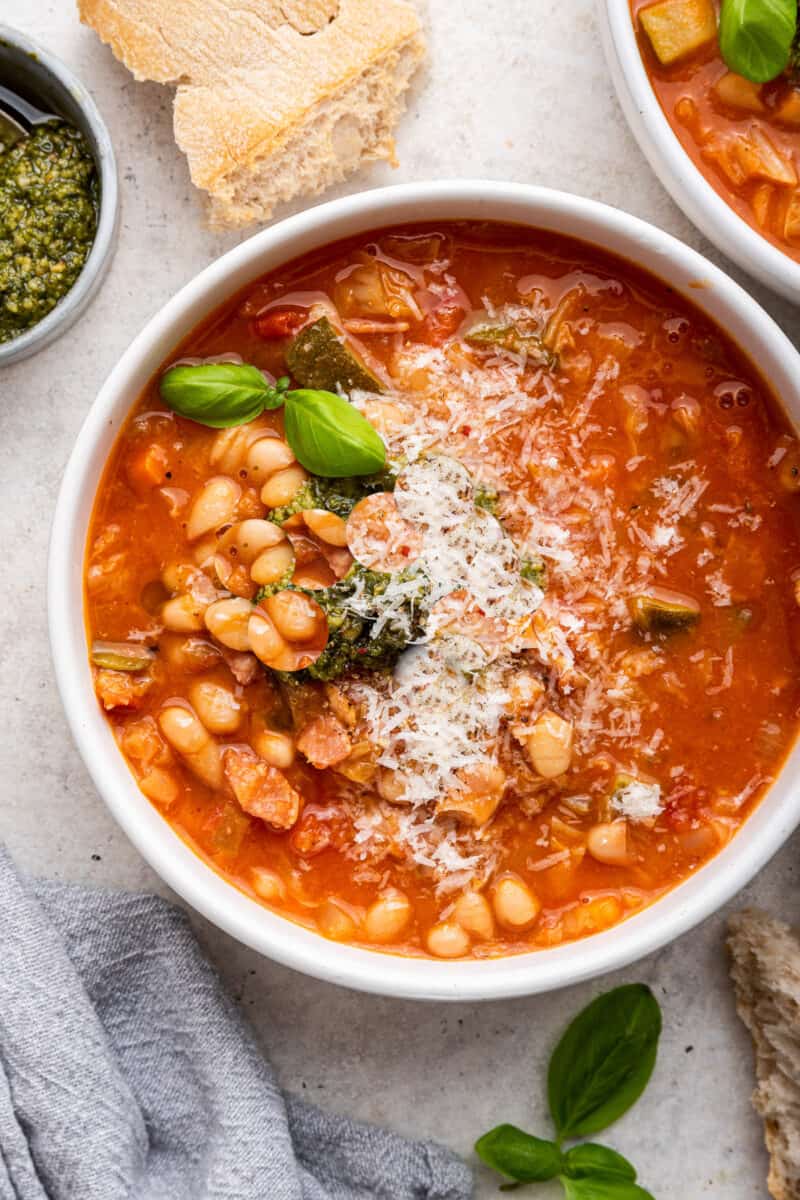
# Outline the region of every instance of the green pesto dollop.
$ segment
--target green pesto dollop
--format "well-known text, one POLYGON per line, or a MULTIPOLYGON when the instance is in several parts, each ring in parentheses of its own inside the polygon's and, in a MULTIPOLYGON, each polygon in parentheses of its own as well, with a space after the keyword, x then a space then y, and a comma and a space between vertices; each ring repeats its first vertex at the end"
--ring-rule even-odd
MULTIPOLYGON (((428 582, 424 576, 413 576, 412 571, 400 572, 395 576, 368 569, 355 562, 345 577, 329 587, 306 592, 317 602, 326 614, 329 630, 328 644, 319 658, 299 675, 328 682, 351 670, 368 671, 387 671, 393 668, 402 652, 422 634, 428 611, 428 582), (388 620, 374 637, 374 627, 380 613, 380 598, 393 578, 403 580, 417 578, 419 586, 404 602, 399 620, 388 620), (360 598, 358 615, 353 611, 349 603, 357 592, 360 598)), ((270 589, 264 588, 256 596, 257 601, 269 594, 270 589)))
POLYGON ((0 156, 0 342, 11 340, 42 320, 67 293, 79 277, 96 233, 98 184, 95 163, 82 132, 62 122, 39 127, 0 156))
POLYGON ((310 509, 322 509, 332 512, 346 520, 357 503, 368 495, 381 492, 394 490, 395 478, 389 470, 374 475, 345 478, 326 478, 311 476, 298 490, 294 497, 288 504, 274 508, 266 515, 269 520, 280 525, 297 513, 310 509))

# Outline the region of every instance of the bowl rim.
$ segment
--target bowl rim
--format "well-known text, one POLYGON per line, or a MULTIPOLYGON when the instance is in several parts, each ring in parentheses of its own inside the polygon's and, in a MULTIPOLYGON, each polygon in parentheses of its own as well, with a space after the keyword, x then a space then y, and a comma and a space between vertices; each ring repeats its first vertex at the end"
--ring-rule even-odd
POLYGON ((100 201, 96 231, 90 251, 76 281, 70 289, 44 318, 29 329, 0 345, 0 367, 20 360, 42 349, 59 337, 77 320, 97 292, 110 263, 116 240, 119 216, 119 188, 116 158, 110 133, 89 91, 65 63, 40 43, 8 25, 0 24, 0 43, 35 61, 38 69, 49 75, 56 89, 69 97, 82 111, 90 134, 87 140, 98 171, 100 186, 100 201))
POLYGON ((214 261, 187 283, 147 323, 112 370, 87 414, 64 473, 51 530, 47 591, 49 634, 56 679, 72 735, 97 789, 116 820, 155 872, 204 917, 252 949, 308 975, 358 990, 409 999, 466 1001, 529 995, 572 984, 618 969, 665 945, 719 908, 767 862, 800 821, 800 789, 791 787, 800 770, 800 746, 796 746, 767 795, 746 822, 748 838, 735 837, 712 861, 658 901, 610 930, 568 945, 494 959, 446 962, 388 954, 332 942, 264 908, 222 878, 184 842, 138 788, 94 696, 89 668, 83 610, 83 558, 92 504, 109 449, 146 380, 175 344, 204 314, 259 275, 305 251, 360 231, 416 220, 487 219, 561 231, 639 263, 698 305, 741 343, 745 340, 796 424, 800 425, 800 355, 777 325, 742 288, 694 250, 654 226, 594 200, 530 185, 474 180, 456 180, 402 185, 360 193, 320 205, 267 228, 214 261))
POLYGON ((800 298, 800 265, 761 235, 725 201, 690 158, 671 126, 653 89, 640 53, 628 0, 600 0, 601 34, 607 61, 619 100, 630 129, 654 172, 682 211, 718 250, 772 290, 795 302, 800 298))

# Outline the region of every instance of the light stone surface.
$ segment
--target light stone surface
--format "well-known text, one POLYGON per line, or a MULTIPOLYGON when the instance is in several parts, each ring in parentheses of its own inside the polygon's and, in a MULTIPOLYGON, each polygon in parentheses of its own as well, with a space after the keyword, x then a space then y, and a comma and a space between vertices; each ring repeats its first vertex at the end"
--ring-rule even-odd
MULTIPOLYGON (((638 1164, 641 1181, 662 1200, 759 1200, 767 1196, 760 1126, 747 1101, 753 1082, 749 1043, 735 1016, 726 976, 722 914, 619 977, 550 996, 482 1005, 420 1005, 361 996, 307 979, 260 958, 196 917, 198 935, 260 1033, 285 1085, 337 1110, 387 1124, 406 1134, 437 1137, 467 1156, 474 1138, 496 1122, 510 1121, 546 1135, 544 1072, 550 1048, 566 1017, 612 981, 643 979, 653 986, 664 1008, 665 1032, 655 1076, 644 1098, 610 1134, 609 1141, 638 1164)), ((208 232, 185 166, 171 139, 171 94, 155 84, 137 84, 88 30, 80 27, 69 0, 1 0, 0 18, 39 39, 66 60, 90 87, 110 127, 119 158, 123 208, 119 248, 109 277, 92 308, 63 339, 35 358, 4 371, 0 380, 0 507, 6 563, 0 577, 0 780, 0 832, 23 868, 51 876, 124 888, 165 890, 113 822, 92 786, 70 739, 53 681, 45 625, 45 562, 50 521, 59 480, 76 433, 105 375, 146 320, 194 273, 237 239, 208 232)), ((375 166, 337 190, 342 193, 398 181, 471 175, 541 183, 595 197, 645 217, 721 261, 668 198, 630 136, 605 70, 593 0, 431 0, 430 64, 419 80, 397 138, 401 167, 375 166)), ((759 903, 789 920, 800 917, 795 838, 740 899, 759 903)), ((799 319, 790 306, 739 276, 796 337, 799 319)), ((482 1171, 477 1192, 481 1198, 498 1195, 495 1180, 482 1171)), ((543 1200, 558 1193, 541 1187, 543 1200)))

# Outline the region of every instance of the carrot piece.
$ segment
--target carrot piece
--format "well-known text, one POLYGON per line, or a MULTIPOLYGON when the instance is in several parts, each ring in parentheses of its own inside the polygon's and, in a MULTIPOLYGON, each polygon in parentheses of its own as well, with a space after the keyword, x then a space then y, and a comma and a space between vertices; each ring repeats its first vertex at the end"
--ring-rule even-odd
POLYGON ((160 443, 151 443, 139 449, 126 461, 126 475, 131 486, 138 495, 144 495, 152 489, 165 483, 169 467, 169 457, 165 448, 160 443))

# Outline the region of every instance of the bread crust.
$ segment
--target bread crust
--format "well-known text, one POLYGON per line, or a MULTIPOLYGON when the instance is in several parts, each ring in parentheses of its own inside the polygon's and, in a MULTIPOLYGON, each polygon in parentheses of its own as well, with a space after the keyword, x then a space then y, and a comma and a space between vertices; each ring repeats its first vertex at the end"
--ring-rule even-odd
POLYGON ((770 1158, 768 1188, 775 1200, 800 1200, 800 943, 788 926, 760 911, 751 909, 736 914, 730 919, 728 944, 731 955, 731 976, 735 985, 737 1011, 752 1035, 755 1048, 758 1085, 753 1095, 753 1104, 764 1120, 765 1139, 770 1158))
POLYGON ((276 203, 302 193, 311 194, 340 179, 368 159, 393 157, 390 130, 403 108, 403 95, 424 51, 419 14, 404 0, 283 0, 250 0, 235 5, 225 0, 77 0, 81 20, 92 27, 137 79, 175 85, 174 124, 177 144, 187 154, 192 182, 210 193, 216 222, 238 225, 269 216, 276 203), (282 164, 280 186, 270 187, 268 160, 285 155, 289 146, 295 146, 297 187, 288 187, 286 165, 282 164), (246 204, 240 203, 248 170, 258 174, 261 199, 254 191, 246 204), (342 135, 354 117, 359 127, 357 140, 342 135), (306 139, 316 143, 314 154, 305 162, 302 147, 306 139), (324 143, 316 126, 326 130, 324 143))

